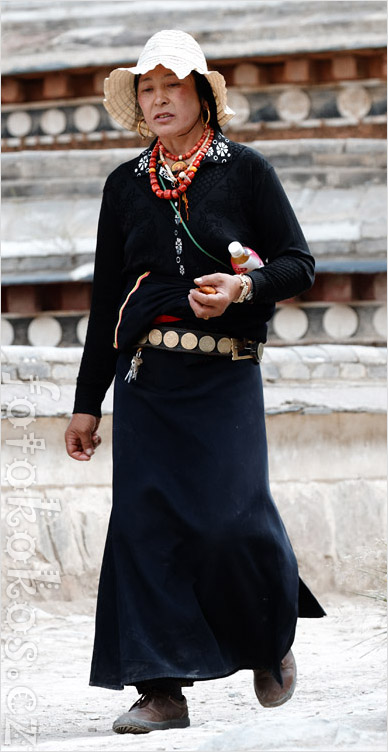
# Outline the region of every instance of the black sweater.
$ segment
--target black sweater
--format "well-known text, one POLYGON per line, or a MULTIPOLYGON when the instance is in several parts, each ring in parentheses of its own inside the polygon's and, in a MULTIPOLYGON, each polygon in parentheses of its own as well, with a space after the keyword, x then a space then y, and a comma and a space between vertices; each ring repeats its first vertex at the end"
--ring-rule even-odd
MULTIPOLYGON (((158 281, 177 290, 176 297, 169 295, 153 314, 167 313, 181 318, 178 326, 266 340, 267 320, 273 315, 275 302, 300 294, 312 285, 314 277, 314 261, 292 208, 274 170, 264 157, 248 147, 232 142, 218 132, 187 192, 189 219, 182 204, 182 215, 194 239, 217 260, 213 260, 199 250, 186 232, 168 201, 155 197, 150 188, 148 165, 151 148, 146 150, 137 158, 121 165, 111 173, 105 184, 99 221, 91 308, 86 340, 77 383, 74 411, 100 416, 102 400, 113 379, 119 350, 128 346, 128 337, 116 338, 120 311, 137 279, 147 272, 125 312, 132 326, 139 314, 144 318, 136 321, 138 333, 145 332, 152 321, 144 317, 144 307, 135 304, 152 296, 158 281), (216 272, 233 273, 227 245, 234 240, 254 249, 265 262, 265 266, 250 273, 253 284, 252 302, 229 306, 222 316, 198 323, 188 303, 187 295, 195 277, 216 272)), ((120 318, 120 330, 125 326, 125 320, 120 318)))

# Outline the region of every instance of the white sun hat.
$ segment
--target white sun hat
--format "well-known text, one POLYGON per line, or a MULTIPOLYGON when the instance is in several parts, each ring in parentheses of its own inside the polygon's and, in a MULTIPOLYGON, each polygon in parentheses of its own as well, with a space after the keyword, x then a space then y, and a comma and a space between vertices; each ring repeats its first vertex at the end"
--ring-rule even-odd
POLYGON ((128 130, 136 130, 139 117, 134 81, 137 74, 143 74, 154 69, 159 64, 173 71, 179 79, 183 79, 194 70, 205 76, 211 87, 217 107, 217 117, 219 125, 223 126, 236 114, 227 104, 227 93, 225 79, 218 71, 208 71, 206 60, 201 48, 194 38, 188 33, 178 30, 163 30, 153 35, 147 42, 139 58, 136 66, 129 68, 120 68, 114 69, 104 83, 104 97, 103 104, 113 119, 128 130))

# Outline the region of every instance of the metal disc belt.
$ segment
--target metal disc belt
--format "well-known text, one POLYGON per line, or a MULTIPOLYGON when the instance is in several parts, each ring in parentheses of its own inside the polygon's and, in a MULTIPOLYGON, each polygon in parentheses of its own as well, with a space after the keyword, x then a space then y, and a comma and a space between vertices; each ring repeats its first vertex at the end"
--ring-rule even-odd
POLYGON ((152 329, 138 340, 136 346, 141 348, 150 347, 172 351, 206 355, 229 356, 233 360, 238 360, 251 358, 256 362, 260 362, 263 356, 264 344, 255 340, 234 338, 226 335, 193 330, 160 326, 152 329))

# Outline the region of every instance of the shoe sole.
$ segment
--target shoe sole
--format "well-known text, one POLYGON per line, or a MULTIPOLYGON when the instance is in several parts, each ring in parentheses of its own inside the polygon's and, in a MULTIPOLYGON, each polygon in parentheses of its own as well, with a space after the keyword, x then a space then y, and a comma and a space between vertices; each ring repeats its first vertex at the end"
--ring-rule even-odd
POLYGON ((156 730, 164 730, 190 727, 190 719, 183 719, 179 720, 162 722, 146 722, 137 724, 136 722, 124 723, 111 727, 115 733, 124 734, 128 733, 135 734, 146 734, 156 730))

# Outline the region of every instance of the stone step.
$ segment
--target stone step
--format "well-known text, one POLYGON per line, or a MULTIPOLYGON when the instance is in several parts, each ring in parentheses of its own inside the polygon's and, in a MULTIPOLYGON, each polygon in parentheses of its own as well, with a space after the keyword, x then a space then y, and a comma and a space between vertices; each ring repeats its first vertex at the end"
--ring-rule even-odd
MULTIPOLYGON (((347 140, 328 139, 322 141, 310 140, 280 142, 274 141, 256 141, 248 145, 262 154, 273 164, 286 188, 296 186, 317 189, 324 187, 350 188, 358 186, 386 184, 386 147, 384 141, 351 139, 347 140)), ((137 156, 142 149, 131 149, 50 151, 25 151, 18 160, 13 153, 3 154, 3 199, 11 199, 49 197, 100 196, 106 177, 116 166, 137 156)))
POLYGON ((106 3, 94 2, 92 13, 89 2, 69 0, 65 3, 48 3, 44 0, 18 0, 5 0, 3 4, 4 60, 3 75, 23 71, 73 68, 79 66, 95 66, 97 57, 100 64, 121 64, 126 61, 135 61, 155 25, 155 13, 159 18, 159 28, 172 28, 185 29, 195 36, 209 60, 268 56, 323 51, 384 48, 386 44, 386 3, 373 0, 364 3, 351 0, 333 0, 329 3, 324 0, 284 0, 257 2, 246 0, 198 0, 194 3, 160 2, 160 0, 123 0, 106 3))
MULTIPOLYGON (((370 139, 334 139, 263 140, 258 140, 245 144, 263 154, 276 168, 349 168, 367 168, 381 172, 386 165, 386 144, 384 140, 370 139)), ((97 177, 105 178, 117 165, 136 157, 143 148, 113 148, 108 150, 103 149, 58 151, 27 151, 19 153, 17 159, 13 153, 5 153, 2 157, 2 167, 3 181, 14 180, 27 180, 57 178, 66 179, 85 178, 86 169, 88 178, 97 177)))
MULTIPOLYGON (((66 152, 33 151, 20 153, 18 160, 12 153, 3 154, 3 271, 5 284, 25 283, 39 275, 53 281, 52 274, 84 279, 90 277, 102 189, 107 175, 121 163, 138 155, 140 149, 110 149, 106 150, 81 150, 66 152)), ((257 141, 252 145, 274 164, 313 252, 319 262, 381 262, 386 256, 386 176, 384 167, 386 156, 385 141, 349 139, 304 140, 300 141, 257 141)))
MULTIPOLYGON (((264 384, 267 388, 266 397, 266 408, 269 413, 283 412, 318 413, 343 412, 385 414, 386 396, 385 392, 387 355, 386 348, 352 344, 334 344, 302 345, 276 347, 266 346, 262 364, 264 384)), ((3 346, 2 392, 3 417, 25 415, 25 405, 19 398, 25 394, 26 386, 39 380, 56 387, 61 396, 55 401, 48 388, 42 390, 35 416, 56 416, 70 414, 73 404, 75 383, 83 347, 27 346, 3 346), (8 407, 13 401, 12 410, 8 407)), ((103 404, 103 412, 112 412, 112 387, 103 404)), ((29 392, 34 394, 33 402, 38 402, 37 391, 29 392)))
MULTIPOLYGON (((277 167, 277 172, 286 189, 296 186, 300 188, 306 187, 316 189, 323 187, 349 188, 370 185, 386 185, 386 173, 381 169, 376 169, 365 167, 347 167, 337 170, 330 167, 315 168, 311 167, 277 167)), ((67 197, 86 196, 90 197, 101 196, 105 178, 77 177, 75 181, 74 176, 66 178, 44 178, 12 180, 3 179, 2 198, 7 199, 51 197, 62 198, 67 197)))

